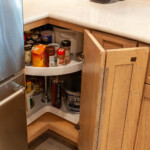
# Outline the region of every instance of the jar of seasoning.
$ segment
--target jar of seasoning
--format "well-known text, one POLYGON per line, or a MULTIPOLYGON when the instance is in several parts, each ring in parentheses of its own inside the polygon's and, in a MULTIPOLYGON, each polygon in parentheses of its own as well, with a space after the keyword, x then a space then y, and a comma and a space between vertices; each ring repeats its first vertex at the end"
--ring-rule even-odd
POLYGON ((36 34, 32 34, 31 36, 34 41, 37 39, 38 39, 38 35, 36 34))
POLYGON ((65 64, 69 64, 70 62, 70 51, 71 41, 67 40, 63 40, 61 43, 62 46, 65 50, 65 64))
POLYGON ((26 44, 31 44, 33 46, 34 45, 34 41, 32 40, 26 40, 26 44))
POLYGON ((42 40, 41 42, 41 38, 38 38, 36 39, 34 44, 38 45, 41 44, 42 40))
POLYGON ((61 66, 64 65, 65 51, 65 49, 61 48, 60 47, 57 51, 57 66, 61 66))
POLYGON ((31 44, 27 44, 24 46, 25 54, 25 64, 27 65, 31 65, 32 57, 32 51, 31 53, 32 45, 31 44))
POLYGON ((45 59, 46 67, 54 67, 55 65, 55 47, 50 45, 48 45, 45 49, 44 51, 45 55, 45 59))

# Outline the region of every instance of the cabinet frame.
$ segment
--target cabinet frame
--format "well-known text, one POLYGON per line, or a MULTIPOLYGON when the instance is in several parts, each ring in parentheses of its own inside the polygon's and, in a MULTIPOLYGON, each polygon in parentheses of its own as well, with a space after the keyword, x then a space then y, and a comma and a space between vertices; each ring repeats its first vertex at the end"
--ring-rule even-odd
MULTIPOLYGON (((101 147, 103 149, 101 150, 106 150, 106 146, 107 140, 106 142, 107 135, 105 131, 109 130, 106 128, 103 130, 103 126, 104 128, 102 121, 104 121, 106 117, 107 120, 109 116, 109 111, 107 112, 105 112, 106 108, 106 102, 103 106, 100 101, 99 104, 102 105, 97 107, 102 109, 101 110, 100 114, 97 114, 95 122, 99 123, 99 127, 97 126, 96 126, 98 133, 98 135, 94 135, 94 139, 95 141, 90 145, 92 145, 92 150, 96 150, 100 150, 101 147), (103 131, 102 133, 102 129, 103 131)), ((90 30, 88 31, 90 34, 91 29, 74 24, 66 22, 51 18, 46 18, 38 21, 36 21, 32 23, 26 24, 24 27, 24 31, 38 27, 45 24, 50 23, 50 24, 59 26, 74 30, 75 31, 82 32, 82 34, 85 30, 90 30)), ((106 99, 107 92, 104 90, 107 90, 108 84, 108 74, 109 70, 107 66, 107 65, 101 70, 103 70, 101 75, 103 75, 103 77, 101 81, 104 81, 104 85, 102 82, 100 86, 103 89, 101 98, 100 98, 102 102, 106 100, 107 98, 106 99)), ((107 57, 107 54, 115 52, 121 51, 124 49, 116 49, 118 50, 109 51, 111 52, 106 51, 106 55, 107 57)), ((125 50, 129 51, 139 50, 141 49, 139 48, 134 48, 132 49, 130 48, 125 50)), ((139 112, 139 103, 138 105, 137 112, 139 112)), ((108 59, 106 57, 105 60, 106 64, 108 59)), ((144 84, 143 77, 142 75, 142 80, 143 84, 144 84)), ((148 49, 146 48, 143 50, 148 51, 148 49)), ((86 150, 91 150, 91 149, 88 149, 88 146, 86 150)), ((142 91, 142 89, 140 92, 140 96, 142 91)), ((133 138, 131 146, 133 144, 133 138)), ((85 52, 85 56, 86 58, 86 54, 85 52)), ((81 129, 82 131, 82 127, 81 125, 81 129)), ((100 47, 102 47, 101 45, 100 47)), ((109 103, 108 105, 110 105, 109 103)), ((128 149, 130 150, 130 148, 128 149)), ((86 61, 85 62, 86 64, 86 61)), ((146 67, 145 68, 146 70, 146 67)))

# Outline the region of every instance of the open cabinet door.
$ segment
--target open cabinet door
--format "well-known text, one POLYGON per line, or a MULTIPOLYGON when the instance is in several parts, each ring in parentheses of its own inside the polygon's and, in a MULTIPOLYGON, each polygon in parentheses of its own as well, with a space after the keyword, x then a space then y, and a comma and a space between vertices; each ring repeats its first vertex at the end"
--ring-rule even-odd
POLYGON ((79 143, 79 150, 96 150, 97 147, 98 135, 100 112, 101 101, 102 95, 102 90, 104 74, 105 58, 105 56, 106 52, 93 36, 88 30, 85 30, 84 37, 84 51, 85 61, 83 65, 82 74, 81 96, 80 111, 80 122, 79 143))
POLYGON ((141 105, 145 76, 147 64, 149 52, 149 48, 128 48, 124 49, 108 50, 107 51, 106 67, 108 71, 107 75, 107 79, 104 84, 106 88, 105 89, 105 100, 104 98, 105 103, 103 117, 103 123, 102 121, 103 126, 102 130, 99 134, 98 150, 133 150, 134 146, 137 129, 138 122, 141 105))

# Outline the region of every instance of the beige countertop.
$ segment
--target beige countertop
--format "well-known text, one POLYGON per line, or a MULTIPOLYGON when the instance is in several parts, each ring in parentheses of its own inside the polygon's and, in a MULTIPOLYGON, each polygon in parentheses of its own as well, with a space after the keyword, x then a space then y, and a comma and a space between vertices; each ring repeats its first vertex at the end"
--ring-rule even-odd
POLYGON ((108 4, 100 4, 91 2, 88 0, 23 0, 24 14, 24 24, 30 23, 34 21, 48 17, 49 17, 76 24, 79 25, 106 32, 136 40, 144 42, 150 44, 150 1, 148 0, 129 0, 121 1, 116 3, 108 4))

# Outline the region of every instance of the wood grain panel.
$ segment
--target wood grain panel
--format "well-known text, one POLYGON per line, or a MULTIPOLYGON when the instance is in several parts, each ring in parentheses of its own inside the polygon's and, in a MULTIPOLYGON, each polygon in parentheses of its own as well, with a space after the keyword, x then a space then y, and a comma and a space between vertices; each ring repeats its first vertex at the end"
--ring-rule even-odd
POLYGON ((137 135, 135 146, 134 150, 150 150, 150 85, 145 85, 144 95, 143 99, 141 112, 140 117, 138 130, 137 135))
MULTIPOLYGON (((139 114, 141 103, 141 101, 143 90, 144 81, 146 69, 146 65, 148 58, 148 49, 146 48, 125 48, 127 49, 108 50, 107 52, 107 56, 106 67, 107 67, 109 71, 108 72, 107 82, 104 81, 104 85, 107 84, 105 91, 105 106, 103 124, 103 128, 102 133, 98 137, 102 136, 99 139, 98 150, 133 150, 133 148, 135 137, 139 114), (124 75, 122 82, 122 84, 118 74, 118 82, 116 78, 116 82, 115 80, 115 75, 116 67, 121 67, 122 65, 122 71, 125 66, 128 67, 129 65, 133 65, 132 78, 131 78, 130 74, 131 73, 127 68, 126 72, 124 69, 124 75), (114 88, 114 80, 118 86, 117 88, 114 88), (129 88, 129 83, 130 77, 131 79, 131 84, 129 88), (121 106, 123 111, 119 114, 116 113, 121 111, 121 106), (119 98, 125 101, 119 102, 119 98), (115 122, 116 120, 116 126, 118 127, 118 131, 115 126, 115 122), (119 92, 122 93, 122 97, 121 94, 119 97, 119 92), (116 96, 114 95, 116 92, 116 96), (125 96, 129 96, 128 98, 125 96), (120 127, 119 129, 119 125, 120 123, 120 127), (126 79, 126 81, 123 80, 126 79), (129 74, 126 73, 128 72, 129 74), (116 105, 119 104, 121 105, 116 105), (124 104, 125 106, 122 105, 124 104)), ((120 74, 121 76, 121 71, 120 74)))
POLYGON ((49 23, 49 18, 45 18, 43 19, 29 23, 24 25, 24 31, 25 31, 39 27, 43 25, 45 25, 49 23))
POLYGON ((84 30, 87 29, 89 28, 87 28, 82 26, 67 22, 59 20, 53 18, 49 18, 49 24, 50 24, 62 27, 73 30, 75 31, 84 33, 84 30))
POLYGON ((98 135, 99 121, 100 109, 102 93, 103 78, 105 61, 105 52, 103 48, 101 46, 95 39, 90 32, 86 30, 84 36, 84 51, 85 61, 83 65, 82 74, 81 96, 80 111, 80 128, 81 128, 79 136, 79 150, 96 150, 97 146, 98 135))
POLYGON ((39 118, 37 120, 27 127, 28 133, 28 143, 29 143, 46 131, 49 130, 50 130, 66 138, 75 143, 78 143, 78 132, 75 128, 74 124, 63 119, 57 116, 50 113, 47 113, 45 114, 39 118))
POLYGON ((137 46, 137 42, 135 41, 124 38, 117 36, 109 34, 96 31, 92 30, 92 33, 93 35, 103 47, 103 48, 107 50, 110 49, 126 48, 136 47, 137 46))
MULTIPOLYGON (((150 53, 149 55, 149 59, 147 68, 147 72, 146 76, 145 83, 150 84, 150 53)), ((138 47, 149 47, 150 50, 150 45, 144 43, 140 43, 139 42, 138 47)))
POLYGON ((116 66, 114 74, 113 91, 111 101, 112 101, 111 108, 109 125, 108 129, 107 150, 120 150, 121 148, 123 132, 124 132, 124 128, 126 116, 126 112, 128 103, 130 86, 131 82, 132 74, 132 65, 119 65, 121 66, 116 66), (116 138, 115 140, 113 139, 116 138))

